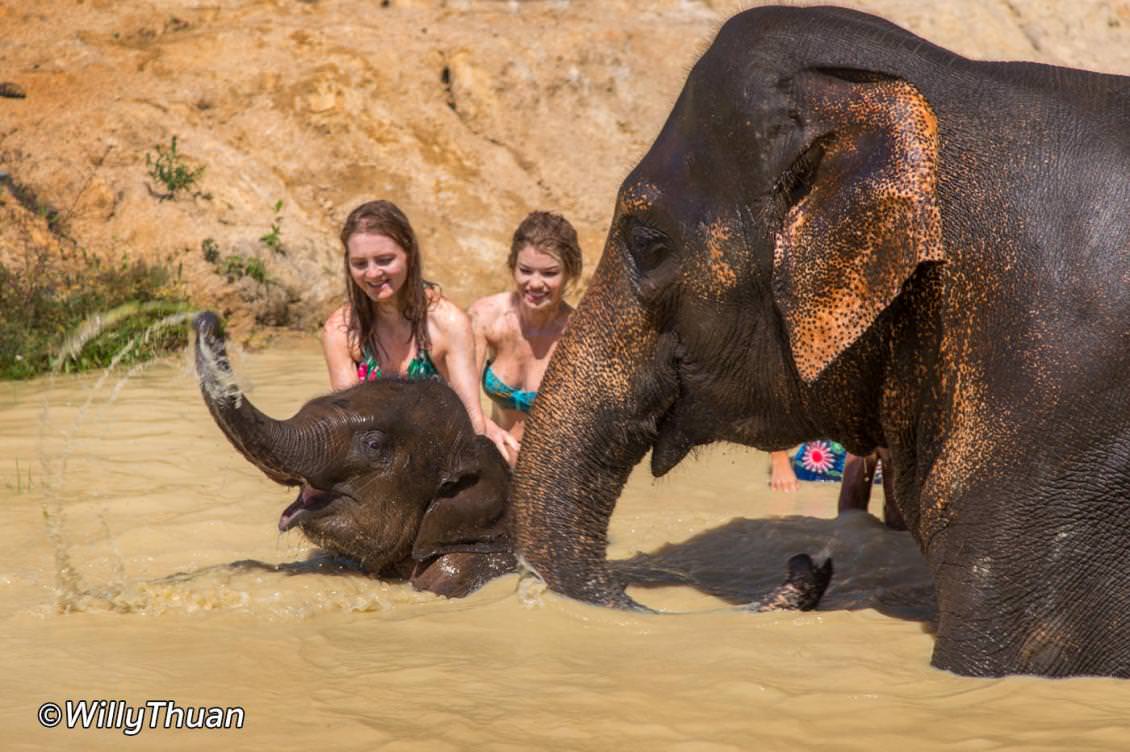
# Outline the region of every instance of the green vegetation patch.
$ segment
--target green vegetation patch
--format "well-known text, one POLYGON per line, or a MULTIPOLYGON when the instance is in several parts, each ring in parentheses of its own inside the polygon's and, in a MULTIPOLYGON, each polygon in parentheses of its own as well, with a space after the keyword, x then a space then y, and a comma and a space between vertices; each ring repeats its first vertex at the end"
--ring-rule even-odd
POLYGON ((154 151, 146 154, 147 172, 154 181, 165 188, 165 193, 156 194, 160 200, 174 199, 179 192, 192 192, 205 170, 204 166, 190 168, 178 151, 177 138, 174 134, 168 147, 158 144, 154 146, 154 151))
POLYGON ((181 322, 189 316, 189 306, 181 293, 180 269, 123 258, 109 263, 78 248, 64 251, 62 258, 48 264, 46 252, 26 253, 23 262, 0 267, 0 379, 23 379, 46 373, 54 367, 63 372, 75 372, 117 364, 128 365, 183 348, 187 343, 187 329, 181 322))

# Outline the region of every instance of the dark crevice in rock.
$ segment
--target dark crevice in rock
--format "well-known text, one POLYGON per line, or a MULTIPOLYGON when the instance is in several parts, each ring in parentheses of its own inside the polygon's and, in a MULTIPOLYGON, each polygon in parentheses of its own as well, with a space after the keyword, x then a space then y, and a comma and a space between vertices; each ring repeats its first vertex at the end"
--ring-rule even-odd
MULTIPOLYGON (((440 78, 444 88, 445 94, 445 100, 448 107, 454 112, 460 114, 457 105, 452 83, 452 78, 450 68, 446 63, 442 68, 440 78)), ((465 119, 460 115, 460 119, 465 121, 465 119)))

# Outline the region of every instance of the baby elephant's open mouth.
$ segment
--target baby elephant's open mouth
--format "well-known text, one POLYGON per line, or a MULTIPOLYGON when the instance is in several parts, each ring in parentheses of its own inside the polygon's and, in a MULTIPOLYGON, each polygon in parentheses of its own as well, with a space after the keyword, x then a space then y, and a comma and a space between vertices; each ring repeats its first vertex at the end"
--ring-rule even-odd
POLYGON ((278 527, 280 531, 286 531, 306 520, 316 516, 339 496, 335 493, 317 489, 308 484, 304 484, 295 500, 283 512, 279 520, 278 527))

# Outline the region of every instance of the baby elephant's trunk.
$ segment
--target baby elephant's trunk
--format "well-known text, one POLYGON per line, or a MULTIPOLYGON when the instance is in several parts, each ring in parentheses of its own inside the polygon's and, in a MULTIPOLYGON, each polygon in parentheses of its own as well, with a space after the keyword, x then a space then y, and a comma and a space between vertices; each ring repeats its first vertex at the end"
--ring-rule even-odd
POLYGON ((235 382, 226 352, 224 334, 218 317, 213 312, 203 312, 194 318, 196 352, 195 363, 203 398, 216 423, 235 448, 274 481, 288 485, 299 485, 311 471, 309 460, 308 437, 289 421, 277 421, 263 414, 252 405, 235 382))

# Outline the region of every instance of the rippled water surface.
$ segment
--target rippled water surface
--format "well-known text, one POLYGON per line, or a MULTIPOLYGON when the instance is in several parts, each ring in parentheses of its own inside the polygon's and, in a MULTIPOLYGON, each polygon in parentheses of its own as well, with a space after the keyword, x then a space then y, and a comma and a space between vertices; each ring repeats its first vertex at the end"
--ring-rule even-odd
MULTIPOLYGON (((4 749, 123 748, 122 732, 41 729, 35 715, 42 702, 71 699, 174 700, 181 706, 241 706, 246 712, 242 731, 145 729, 130 743, 167 748, 378 749, 677 749, 1125 749, 1130 747, 1130 684, 1111 680, 963 679, 930 668, 929 587, 922 560, 906 534, 889 532, 865 514, 833 519, 836 488, 810 484, 794 496, 769 493, 766 454, 722 446, 688 460, 661 482, 636 472, 613 518, 611 556, 631 560, 635 598, 680 615, 625 614, 581 605, 546 592, 529 578, 506 576, 465 601, 452 601, 305 563, 317 553, 295 532, 279 536, 274 525, 293 494, 269 481, 233 451, 210 420, 184 357, 135 371, 0 385, 0 484, 6 523, 0 554, 0 637, 4 651, 0 731, 4 749), (756 598, 782 579, 786 558, 800 551, 832 554, 837 572, 819 612, 752 614, 729 610, 729 604, 756 598)), ((297 338, 235 360, 242 381, 259 408, 284 418, 326 385, 316 341, 297 338)))

